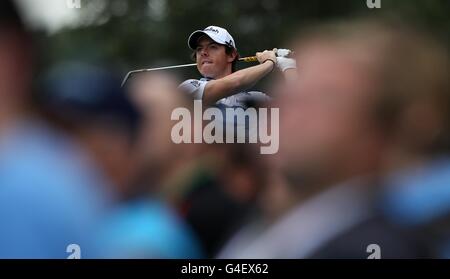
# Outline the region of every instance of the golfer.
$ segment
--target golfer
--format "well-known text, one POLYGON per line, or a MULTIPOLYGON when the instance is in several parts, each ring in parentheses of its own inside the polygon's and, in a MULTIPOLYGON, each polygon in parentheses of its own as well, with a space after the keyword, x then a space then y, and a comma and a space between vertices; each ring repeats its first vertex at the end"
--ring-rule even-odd
MULTIPOLYGON (((296 69, 295 60, 287 58, 277 57, 274 50, 266 50, 262 52, 257 52, 256 56, 260 64, 237 71, 235 71, 236 65, 239 58, 235 40, 226 29, 216 26, 210 26, 202 30, 198 30, 192 33, 188 39, 188 45, 193 51, 193 58, 195 58, 198 70, 202 77, 199 79, 190 79, 185 81, 180 85, 180 89, 190 95, 196 100, 202 100, 204 105, 213 105, 225 111, 226 108, 240 108, 245 109, 251 104, 263 102, 269 99, 268 95, 255 91, 247 91, 265 76, 277 68, 287 75, 289 70, 296 69)), ((245 123, 232 123, 235 125, 245 125, 245 123)))

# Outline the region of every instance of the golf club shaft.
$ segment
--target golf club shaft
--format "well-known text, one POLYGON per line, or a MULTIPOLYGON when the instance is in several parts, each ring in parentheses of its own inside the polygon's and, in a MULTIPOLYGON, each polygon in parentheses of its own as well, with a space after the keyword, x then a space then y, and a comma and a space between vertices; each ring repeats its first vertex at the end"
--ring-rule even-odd
MULTIPOLYGON (((189 63, 191 64, 186 64, 170 66, 161 67, 145 69, 140 69, 131 71, 127 73, 122 82, 121 86, 123 87, 132 74, 147 72, 163 70, 188 67, 196 66, 198 64, 194 63, 189 63)), ((256 62, 258 61, 256 56, 252 56, 248 57, 244 57, 239 59, 239 61, 246 62, 256 62)))

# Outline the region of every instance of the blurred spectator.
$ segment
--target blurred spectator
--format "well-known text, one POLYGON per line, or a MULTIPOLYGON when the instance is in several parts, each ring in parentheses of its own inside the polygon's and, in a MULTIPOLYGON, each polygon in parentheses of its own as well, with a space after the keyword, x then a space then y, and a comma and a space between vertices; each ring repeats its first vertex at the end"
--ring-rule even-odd
POLYGON ((391 118, 387 120, 391 145, 386 153, 383 168, 385 175, 381 183, 386 188, 381 206, 384 214, 389 221, 400 226, 409 232, 417 233, 430 256, 434 258, 450 257, 450 181, 450 129, 449 125, 450 115, 450 96, 449 75, 450 65, 448 49, 435 40, 423 34, 406 31, 396 36, 396 51, 386 55, 385 73, 395 82, 386 82, 380 88, 387 96, 384 100, 389 106, 391 118))
MULTIPOLYGON (((297 205, 273 224, 257 222, 244 229, 230 241, 219 256, 224 257, 265 258, 367 258, 366 248, 372 243, 380 246, 382 258, 434 257, 425 240, 430 240, 432 235, 400 226, 401 215, 397 215, 397 222, 391 222, 393 214, 386 216, 386 207, 379 210, 385 200, 382 196, 382 183, 378 178, 388 169, 398 174, 413 165, 427 165, 433 170, 426 175, 431 175, 440 170, 443 181, 430 180, 426 183, 422 180, 420 189, 409 179, 403 180, 404 189, 389 197, 398 213, 411 214, 410 219, 419 218, 427 208, 434 207, 434 212, 447 213, 442 205, 448 202, 447 195, 442 196, 438 206, 432 206, 432 196, 448 193, 448 179, 443 163, 429 165, 435 155, 444 154, 444 144, 448 144, 448 58, 444 49, 422 35, 401 25, 365 20, 360 22, 340 23, 318 27, 307 33, 297 44, 297 59, 300 65, 298 83, 291 83, 279 100, 282 137, 278 161, 291 189, 291 193, 297 197, 297 205), (417 205, 422 205, 419 210, 408 210, 417 205)), ((406 179, 413 174, 411 170, 400 175, 406 179)))
POLYGON ((127 98, 124 91, 120 87, 120 77, 108 69, 80 62, 65 62, 51 68, 44 78, 43 83, 43 92, 39 98, 40 104, 46 116, 54 123, 71 135, 86 149, 92 158, 114 187, 114 191, 121 200, 131 194, 130 184, 132 184, 135 166, 134 149, 134 144, 136 140, 139 126, 139 114, 127 98))
POLYGON ((262 167, 255 149, 248 145, 238 144, 234 145, 224 144, 175 144, 171 138, 171 130, 175 122, 171 120, 172 111, 176 108, 181 107, 192 109, 192 99, 178 91, 175 79, 164 73, 154 73, 140 76, 133 81, 130 88, 130 94, 136 105, 140 107, 144 118, 139 150, 141 171, 148 181, 152 181, 155 192, 162 191, 166 199, 177 208, 180 214, 191 227, 200 240, 207 257, 213 256, 226 239, 231 235, 246 216, 252 212, 256 194, 264 181, 262 167))
MULTIPOLYGON (((164 103, 146 103, 144 99, 137 102, 139 112, 120 86, 120 78, 109 69, 87 64, 73 63, 64 63, 51 70, 44 81, 45 94, 41 101, 42 106, 48 116, 74 138, 87 150, 104 175, 109 179, 111 187, 117 198, 118 204, 101 223, 100 229, 96 234, 97 244, 103 248, 100 257, 111 258, 196 258, 201 256, 201 251, 194 236, 176 213, 165 200, 152 177, 148 162, 163 165, 156 153, 148 153, 147 146, 158 146, 162 142, 170 143, 170 138, 164 138, 168 133, 163 129, 147 131, 148 113, 164 107, 164 103), (165 140, 160 141, 156 140, 162 136, 165 140), (141 123, 141 112, 144 119, 141 123)), ((163 94, 164 80, 154 80, 155 87, 149 89, 154 89, 156 94, 163 94)))
POLYGON ((203 156, 203 161, 199 162, 197 173, 191 180, 183 182, 187 190, 181 203, 185 218, 192 225, 204 244, 209 257, 213 257, 230 237, 259 210, 256 204, 257 195, 265 185, 266 177, 264 163, 254 146, 247 144, 218 144, 211 147, 203 156))
POLYGON ((65 258, 71 255, 65 251, 70 244, 76 244, 81 248, 80 257, 97 257, 99 250, 92 240, 97 224, 104 214, 109 202, 109 195, 105 180, 98 173, 96 168, 75 143, 62 133, 53 129, 33 114, 30 103, 33 68, 33 50, 30 36, 23 26, 14 6, 11 1, 2 1, 0 5, 0 175, 0 219, 2 223, 0 233, 0 258, 65 258))
POLYGON ((138 162, 138 172, 140 179, 147 182, 151 181, 155 186, 155 191, 157 192, 162 189, 163 180, 168 178, 172 172, 187 165, 195 157, 198 152, 198 145, 178 145, 173 142, 171 138, 171 130, 174 123, 171 119, 172 110, 178 107, 185 107, 189 108, 190 104, 185 96, 178 94, 177 86, 175 78, 166 74, 159 73, 157 74, 145 74, 137 76, 130 85, 129 90, 129 95, 133 103, 139 111, 142 116, 142 123, 137 140, 136 154, 138 162))

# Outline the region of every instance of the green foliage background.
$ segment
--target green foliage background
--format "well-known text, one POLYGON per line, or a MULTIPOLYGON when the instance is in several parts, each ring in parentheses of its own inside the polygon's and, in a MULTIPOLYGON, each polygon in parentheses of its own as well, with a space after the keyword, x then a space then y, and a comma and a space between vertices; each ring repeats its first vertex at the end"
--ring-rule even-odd
MULTIPOLYGON (((209 25, 218 25, 227 28, 236 40, 241 55, 251 55, 260 50, 283 46, 298 28, 312 22, 319 22, 339 18, 349 18, 367 15, 379 15, 404 18, 413 23, 423 26, 448 42, 450 31, 450 0, 382 0, 382 9, 367 9, 366 0, 318 0, 314 1, 292 0, 224 0, 220 1, 204 0, 90 0, 81 0, 82 7, 79 11, 83 20, 82 26, 75 28, 67 28, 50 35, 38 35, 42 54, 40 66, 45 69, 61 61, 72 60, 93 62, 115 67, 122 72, 136 68, 167 65, 190 62, 189 58, 190 52, 186 42, 188 36, 194 30, 203 28, 209 25)), ((195 75, 195 68, 181 72, 186 76, 195 75)))

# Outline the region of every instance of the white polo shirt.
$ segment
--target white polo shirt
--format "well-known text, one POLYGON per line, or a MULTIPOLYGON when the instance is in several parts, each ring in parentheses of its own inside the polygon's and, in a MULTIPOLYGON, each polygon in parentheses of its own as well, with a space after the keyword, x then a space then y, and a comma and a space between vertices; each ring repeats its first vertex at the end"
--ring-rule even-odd
MULTIPOLYGON (((236 126, 245 125, 245 120, 243 121, 241 120, 245 118, 235 118, 234 123, 227 123, 226 112, 226 108, 232 108, 234 109, 239 108, 246 109, 251 106, 249 104, 266 102, 272 99, 267 95, 258 91, 244 91, 233 95, 219 100, 215 103, 215 107, 217 107, 222 110, 223 114, 224 124, 227 125, 232 125, 236 126)), ((204 91, 206 86, 206 84, 212 79, 202 78, 200 79, 190 79, 185 81, 179 85, 179 89, 184 92, 188 94, 195 100, 203 100, 204 91)), ((246 127, 246 130, 251 131, 258 127, 246 127)))
MULTIPOLYGON (((270 100, 270 97, 263 93, 258 91, 244 91, 231 96, 223 98, 216 102, 216 105, 223 105, 229 107, 240 107, 246 109, 247 107, 246 103, 253 102, 262 102, 270 100)), ((180 84, 179 88, 184 92, 192 96, 193 100, 202 100, 204 94, 204 90, 207 83, 212 79, 202 78, 200 80, 196 79, 191 79, 187 80, 180 84)))

